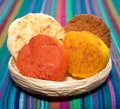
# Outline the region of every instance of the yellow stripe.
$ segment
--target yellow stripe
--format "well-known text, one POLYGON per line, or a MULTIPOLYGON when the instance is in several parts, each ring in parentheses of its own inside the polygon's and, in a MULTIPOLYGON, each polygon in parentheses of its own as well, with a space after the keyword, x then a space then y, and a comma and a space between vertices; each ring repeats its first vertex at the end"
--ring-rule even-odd
POLYGON ((120 18, 118 14, 117 15, 117 11, 114 6, 112 2, 112 0, 107 0, 107 3, 113 16, 115 20, 117 25, 118 25, 119 28, 120 26, 120 18))
POLYGON ((1 48, 7 37, 8 29, 9 26, 12 21, 13 21, 15 16, 16 16, 18 12, 21 7, 23 1, 22 0, 18 0, 17 4, 16 4, 15 8, 7 22, 7 24, 6 24, 4 29, 0 37, 0 48, 1 48))
POLYGON ((38 102, 37 105, 38 109, 40 108, 40 100, 38 98, 38 102))

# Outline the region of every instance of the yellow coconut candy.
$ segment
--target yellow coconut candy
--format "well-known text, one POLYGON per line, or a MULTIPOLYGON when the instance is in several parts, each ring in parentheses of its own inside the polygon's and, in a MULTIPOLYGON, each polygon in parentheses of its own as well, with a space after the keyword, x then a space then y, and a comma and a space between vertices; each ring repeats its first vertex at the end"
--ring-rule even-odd
POLYGON ((64 38, 62 42, 67 51, 69 55, 69 62, 68 71, 73 77, 82 78, 87 78, 96 74, 97 73, 99 73, 107 64, 110 56, 110 52, 109 49, 105 43, 98 37, 92 33, 87 31, 83 31, 79 32, 75 31, 70 31, 72 32, 67 33, 64 38))

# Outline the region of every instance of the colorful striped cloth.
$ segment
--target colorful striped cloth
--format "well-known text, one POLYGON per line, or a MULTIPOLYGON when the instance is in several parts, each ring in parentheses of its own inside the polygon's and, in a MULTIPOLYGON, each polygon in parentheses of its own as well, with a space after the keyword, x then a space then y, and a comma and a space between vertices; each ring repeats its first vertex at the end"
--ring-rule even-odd
POLYGON ((120 109, 120 0, 0 0, 0 109, 120 109), (85 94, 67 97, 56 98, 48 97, 41 95, 33 95, 23 90, 18 86, 15 83, 11 78, 10 73, 8 67, 8 61, 11 55, 10 54, 7 48, 6 43, 8 26, 13 20, 26 14, 31 12, 36 13, 42 12, 48 14, 52 16, 64 26, 66 22, 67 22, 74 16, 78 14, 89 13, 93 14, 99 17, 102 17, 109 27, 111 31, 112 44, 110 49, 111 53, 112 62, 113 66, 112 65, 112 70, 107 80, 103 85, 96 89, 90 92, 85 94))

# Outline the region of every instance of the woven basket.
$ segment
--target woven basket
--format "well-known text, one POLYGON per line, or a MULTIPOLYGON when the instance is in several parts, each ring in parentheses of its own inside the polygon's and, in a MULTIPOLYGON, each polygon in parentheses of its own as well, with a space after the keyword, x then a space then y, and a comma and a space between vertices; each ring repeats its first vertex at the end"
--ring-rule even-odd
POLYGON ((11 74, 12 78, 20 87, 29 92, 35 94, 40 94, 44 95, 42 94, 49 96, 69 96, 73 95, 82 94, 82 93, 90 91, 101 85, 103 83, 104 83, 108 76, 110 72, 112 66, 111 59, 112 58, 110 58, 108 63, 104 69, 100 72, 93 76, 86 79, 76 80, 70 77, 69 76, 66 80, 57 82, 45 80, 43 80, 31 78, 24 76, 20 73, 19 72, 17 68, 14 60, 12 56, 9 61, 9 64, 8 64, 11 74))

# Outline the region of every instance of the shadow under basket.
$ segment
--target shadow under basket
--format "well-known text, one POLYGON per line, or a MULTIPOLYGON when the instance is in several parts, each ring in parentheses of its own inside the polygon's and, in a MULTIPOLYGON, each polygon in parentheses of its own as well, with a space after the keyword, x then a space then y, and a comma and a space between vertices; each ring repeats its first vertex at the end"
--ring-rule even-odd
POLYGON ((104 83, 108 76, 111 70, 112 66, 111 58, 110 58, 108 63, 104 69, 100 72, 93 76, 85 79, 81 79, 79 80, 71 78, 73 77, 68 77, 63 81, 56 82, 47 80, 34 79, 34 78, 27 77, 22 75, 17 68, 13 57, 11 57, 8 64, 12 78, 20 87, 29 92, 33 94, 39 94, 39 95, 43 94, 47 96, 70 96, 80 94, 91 91, 92 90, 98 87, 104 83))

